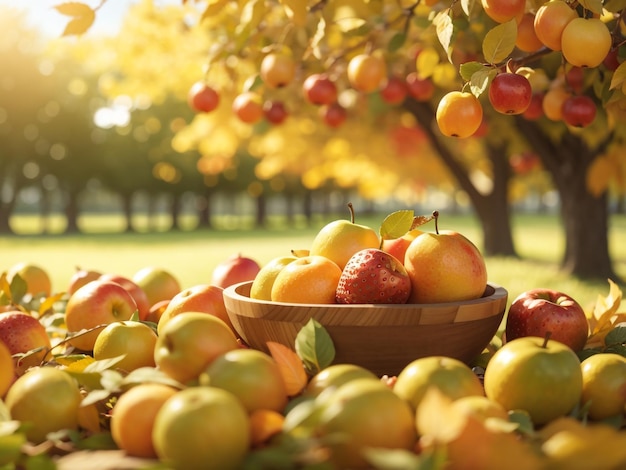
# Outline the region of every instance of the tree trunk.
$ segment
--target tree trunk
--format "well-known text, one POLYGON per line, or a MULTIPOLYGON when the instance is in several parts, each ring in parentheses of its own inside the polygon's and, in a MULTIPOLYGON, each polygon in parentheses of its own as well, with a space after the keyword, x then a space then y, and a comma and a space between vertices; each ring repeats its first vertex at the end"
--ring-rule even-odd
POLYGON ((489 193, 484 194, 477 190, 469 177, 468 171, 457 159, 451 150, 436 134, 433 128, 434 110, 427 104, 418 102, 414 100, 407 100, 405 106, 416 118, 422 128, 428 136, 430 143, 444 162, 461 188, 468 196, 482 226, 483 236, 483 246, 482 251, 488 256, 503 256, 518 257, 513 240, 510 219, 510 207, 508 201, 508 185, 510 177, 510 169, 504 147, 489 147, 488 156, 492 166, 493 176, 493 187, 489 193))
POLYGON ((207 190, 204 196, 198 198, 197 202, 197 206, 198 226, 205 228, 212 228, 211 196, 211 190, 207 190))
POLYGON ((262 228, 266 226, 267 220, 267 209, 266 198, 263 193, 256 197, 256 211, 255 224, 257 228, 262 228))
POLYGON ((66 220, 65 234, 73 234, 81 232, 78 225, 79 208, 78 197, 79 193, 74 191, 66 191, 66 198, 64 211, 66 220))
POLYGON ((566 245, 561 264, 565 272, 578 277, 588 279, 612 279, 617 282, 621 282, 613 267, 609 252, 608 235, 608 199, 606 191, 599 197, 595 197, 587 190, 586 183, 587 170, 593 161, 605 148, 608 139, 596 148, 589 148, 582 138, 567 132, 557 144, 551 140, 536 123, 521 119, 517 119, 518 126, 540 157, 544 166, 550 173, 560 196, 561 214, 565 235, 566 245))
POLYGON ((125 232, 135 232, 133 225, 132 218, 132 193, 121 194, 122 200, 122 206, 126 224, 125 232))
POLYGON ((304 194, 303 201, 303 213, 307 222, 308 227, 312 224, 313 212, 313 192, 310 190, 306 190, 304 194))
POLYGON ((181 196, 177 193, 173 193, 170 208, 171 225, 170 228, 172 230, 180 230, 180 226, 179 219, 181 206, 181 196))

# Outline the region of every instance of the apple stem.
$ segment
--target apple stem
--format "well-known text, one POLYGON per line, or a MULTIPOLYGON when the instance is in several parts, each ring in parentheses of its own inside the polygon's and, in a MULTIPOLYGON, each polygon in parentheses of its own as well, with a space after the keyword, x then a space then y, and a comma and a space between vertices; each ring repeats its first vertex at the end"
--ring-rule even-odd
POLYGON ((347 205, 350 212, 350 219, 351 223, 355 223, 355 214, 353 205, 350 201, 347 205))
POLYGON ((436 209, 435 211, 433 211, 432 215, 435 221, 435 231, 438 235, 439 234, 438 225, 438 221, 439 213, 436 209))
POLYGON ((547 344, 552 334, 552 332, 550 331, 545 332, 544 341, 542 345, 542 348, 546 348, 547 346, 547 344))

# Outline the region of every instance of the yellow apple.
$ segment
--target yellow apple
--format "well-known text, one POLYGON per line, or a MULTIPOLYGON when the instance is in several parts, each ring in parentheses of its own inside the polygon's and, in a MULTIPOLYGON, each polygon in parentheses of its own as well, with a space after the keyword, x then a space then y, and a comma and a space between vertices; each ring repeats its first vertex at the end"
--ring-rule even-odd
POLYGON ((260 300, 271 300, 271 292, 272 286, 279 272, 288 264, 298 258, 294 256, 281 256, 273 259, 263 266, 252 282, 250 293, 250 298, 260 300))
POLYGON ((178 279, 170 272, 164 269, 152 266, 148 266, 139 270, 132 276, 131 280, 137 284, 145 293, 147 297, 150 307, 154 306, 158 302, 164 300, 170 300, 182 290, 178 279))
MULTIPOLYGON (((118 283, 99 279, 88 283, 77 290, 69 299, 66 306, 65 317, 66 326, 69 333, 73 334, 100 326, 104 326, 117 321, 129 320, 137 309, 137 304, 129 292, 118 283)), ((81 350, 92 351, 97 337, 101 330, 95 329, 86 333, 82 333, 69 339, 70 344, 81 350)))
POLYGON ((107 325, 98 335, 94 344, 93 351, 94 359, 99 360, 112 358, 125 355, 114 367, 128 372, 143 367, 155 367, 154 350, 157 339, 157 334, 149 325, 136 321, 119 321, 107 325))
POLYGON ((175 380, 183 384, 196 379, 215 358, 228 351, 240 348, 237 338, 230 327, 224 322, 215 316, 200 312, 184 312, 173 317, 159 333, 154 352, 154 357, 157 367, 175 380))
POLYGON ((44 441, 48 433, 64 429, 76 429, 78 425, 78 411, 82 398, 78 385, 72 377, 66 372, 53 367, 38 367, 30 370, 16 380, 7 393, 5 403, 10 413, 11 418, 30 425, 26 431, 26 436, 31 442, 38 443, 44 441))
POLYGON ((437 233, 425 232, 416 237, 411 243, 405 253, 404 264, 412 284, 411 294, 408 303, 428 303, 451 302, 480 298, 484 293, 487 283, 487 272, 484 258, 476 246, 468 239, 458 232, 444 230, 437 233))
POLYGON ((40 267, 26 262, 22 262, 11 266, 7 272, 7 280, 10 284, 16 275, 18 275, 23 279, 27 286, 26 292, 34 296, 40 295, 46 297, 50 296, 52 289, 50 277, 46 271, 40 267))
POLYGON ((7 346, 0 340, 0 398, 4 397, 5 394, 15 379, 15 371, 13 358, 7 346))

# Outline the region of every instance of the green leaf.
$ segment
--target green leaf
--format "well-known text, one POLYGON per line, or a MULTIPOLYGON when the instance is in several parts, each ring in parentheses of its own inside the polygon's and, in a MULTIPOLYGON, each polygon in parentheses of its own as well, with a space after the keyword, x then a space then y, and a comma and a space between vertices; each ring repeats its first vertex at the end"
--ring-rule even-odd
POLYGON ((57 467, 54 461, 50 455, 43 453, 35 455, 29 456, 26 460, 24 467, 23 465, 24 470, 56 470, 57 467))
POLYGON ((626 326, 617 326, 608 332, 605 338, 605 343, 607 346, 616 345, 622 345, 626 343, 626 326))
POLYGON ((491 29, 485 36, 482 46, 483 54, 486 61, 491 64, 497 64, 502 62, 511 55, 514 49, 517 36, 517 24, 514 18, 506 23, 500 24, 491 29))
POLYGON ((486 91, 490 82, 497 73, 496 68, 487 68, 480 70, 473 74, 470 80, 470 90, 474 96, 479 97, 486 91))
POLYGON ((122 360, 126 355, 126 353, 115 357, 98 360, 92 363, 85 367, 84 372, 89 373, 101 373, 111 368, 122 360))
POLYGON ((534 425, 530 416, 529 413, 524 410, 512 410, 508 412, 509 421, 518 424, 518 432, 526 435, 530 435, 534 434, 534 425))
POLYGON ((395 52, 397 51, 405 44, 406 40, 406 34, 402 33, 403 32, 398 32, 389 40, 388 45, 388 50, 391 52, 395 52))
POLYGON ((335 350, 334 345, 326 329, 318 322, 312 318, 301 328, 296 338, 295 345, 296 352, 303 362, 308 371, 312 374, 314 374, 329 366, 333 362, 335 355, 335 350))
POLYGON ((111 391, 102 389, 96 389, 98 390, 93 390, 88 393, 83 399, 80 406, 86 406, 100 402, 100 401, 108 399, 111 394, 111 391))
POLYGON ((460 65, 459 71, 462 78, 466 81, 470 81, 473 75, 478 72, 492 69, 492 68, 478 62, 474 61, 470 62, 467 62, 460 65))
POLYGON ((124 386, 145 383, 158 383, 178 388, 183 388, 183 385, 170 377, 162 371, 153 367, 142 367, 132 371, 123 378, 120 385, 124 386))
POLYGON ((603 5, 602 0, 579 0, 579 4, 585 9, 599 15, 601 15, 603 10, 603 5))
POLYGON ((26 295, 27 291, 27 283, 20 275, 16 273, 13 277, 10 284, 10 294, 13 301, 18 301, 26 295))
POLYGON ((621 87, 623 83, 626 79, 626 62, 622 62, 614 72, 612 78, 611 76, 611 81, 609 89, 612 90, 618 87, 621 87))
POLYGON ((112 450, 119 449, 112 437, 111 432, 102 432, 100 433, 94 434, 87 437, 79 440, 76 444, 77 448, 84 450, 112 450))
POLYGON ((9 469, 18 467, 9 466, 8 464, 16 461, 21 455, 22 446, 28 442, 24 433, 11 433, 13 434, 0 435, 0 464, 1 468, 5 468, 9 469))
POLYGON ((379 232, 382 239, 393 239, 398 238, 407 233, 411 229, 411 225, 413 221, 414 214, 414 210, 399 210, 387 215, 380 226, 379 232))

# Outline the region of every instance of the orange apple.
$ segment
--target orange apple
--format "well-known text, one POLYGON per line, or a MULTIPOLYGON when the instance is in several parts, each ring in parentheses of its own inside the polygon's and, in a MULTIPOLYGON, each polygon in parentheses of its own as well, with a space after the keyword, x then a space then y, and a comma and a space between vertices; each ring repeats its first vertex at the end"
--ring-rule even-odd
POLYGON ((428 303, 451 302, 480 298, 484 293, 487 283, 487 273, 484 258, 478 249, 469 239, 457 232, 445 230, 434 233, 426 232, 421 234, 410 244, 405 254, 404 264, 412 284, 411 294, 408 303, 428 303))
POLYGON ((100 276, 100 280, 115 282, 122 286, 125 290, 126 289, 133 298, 137 306, 140 320, 145 320, 148 316, 151 304, 146 294, 140 286, 130 279, 121 275, 113 273, 105 273, 100 276))
POLYGON ((173 318, 183 312, 199 312, 213 315, 219 318, 226 323, 229 327, 233 328, 231 323, 224 303, 223 294, 223 288, 209 284, 199 284, 183 290, 171 299, 158 320, 158 332, 160 334, 165 325, 173 318))
POLYGON ((407 248, 414 239, 423 232, 417 229, 412 229, 405 234, 400 237, 393 239, 383 239, 381 249, 392 255, 397 259, 403 262, 407 248))
POLYGON ((338 265, 328 258, 318 255, 312 255, 299 258, 286 265, 278 274, 275 279, 271 291, 271 301, 284 302, 318 304, 336 304, 336 292, 342 272, 338 265))
MULTIPOLYGON (((68 333, 77 333, 83 330, 107 325, 117 321, 129 320, 137 309, 137 304, 129 292, 119 284, 115 282, 98 279, 87 284, 77 290, 68 300, 65 313, 65 320, 68 333)), ((87 333, 83 333, 69 339, 70 344, 78 349, 86 351, 92 351, 100 329, 95 329, 87 333)))
POLYGON ((40 323, 38 319, 28 314, 21 311, 10 311, 8 312, 0 313, 0 340, 8 349, 11 355, 22 354, 26 354, 26 356, 17 358, 15 365, 15 370, 17 375, 21 375, 29 368, 39 365, 45 358, 51 347, 50 339, 44 326, 40 323))
POLYGON ((230 257, 217 265, 214 269, 212 275, 211 284, 223 288, 242 282, 248 281, 252 281, 259 272, 261 268, 258 262, 248 257, 243 256, 239 253, 230 257))
POLYGON ((84 269, 77 267, 76 270, 71 277, 68 285, 67 292, 68 295, 72 295, 76 290, 84 285, 90 281, 98 279, 103 273, 97 271, 84 269))

